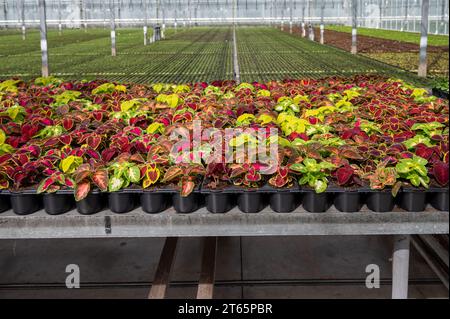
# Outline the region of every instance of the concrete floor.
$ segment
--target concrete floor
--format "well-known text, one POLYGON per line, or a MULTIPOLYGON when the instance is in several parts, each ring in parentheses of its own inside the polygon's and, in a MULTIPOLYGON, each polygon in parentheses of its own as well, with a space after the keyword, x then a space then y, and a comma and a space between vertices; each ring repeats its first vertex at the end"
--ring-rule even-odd
MULTIPOLYGON (((224 237, 219 239, 217 258, 216 279, 218 283, 214 291, 214 298, 390 298, 391 261, 392 237, 388 236, 298 236, 294 237, 224 237), (378 264, 382 283, 380 289, 366 289, 365 284, 365 267, 369 264, 378 264)), ((145 239, 7 240, 0 241, 0 298, 146 298, 158 262, 164 239, 149 238, 145 239), (64 284, 67 274, 65 270, 67 264, 76 264, 80 267, 81 279, 81 289, 65 289, 64 284), (38 289, 30 284, 40 285, 38 289)), ((195 283, 199 278, 202 243, 201 238, 184 238, 179 241, 177 256, 172 275, 173 284, 167 293, 169 298, 194 298, 196 293, 195 283)), ((414 298, 448 298, 448 292, 418 253, 412 249, 411 257, 409 297, 414 298)))

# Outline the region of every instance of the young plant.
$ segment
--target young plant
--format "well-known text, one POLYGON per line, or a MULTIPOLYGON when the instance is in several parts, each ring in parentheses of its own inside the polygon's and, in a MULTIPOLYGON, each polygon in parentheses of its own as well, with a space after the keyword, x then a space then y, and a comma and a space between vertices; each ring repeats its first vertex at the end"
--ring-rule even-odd
POLYGON ((289 167, 287 166, 282 166, 277 169, 276 175, 275 173, 269 180, 268 183, 273 186, 279 188, 286 187, 290 187, 292 184, 292 176, 290 176, 289 171, 289 167))
POLYGON ((325 191, 328 185, 328 181, 327 177, 330 176, 330 171, 336 167, 334 165, 326 161, 317 162, 317 160, 312 158, 305 158, 302 163, 296 163, 291 165, 290 169, 295 173, 300 173, 299 184, 302 185, 308 185, 313 188, 317 193, 321 193, 325 191))
POLYGON ((191 194, 199 180, 199 177, 204 175, 205 171, 204 167, 200 164, 182 164, 179 166, 172 166, 167 169, 161 183, 165 183, 172 182, 176 183, 180 190, 181 196, 185 197, 191 194))
POLYGON ((398 175, 396 169, 393 167, 387 167, 388 162, 380 162, 375 169, 375 170, 365 175, 365 178, 369 180, 371 189, 377 189, 381 190, 387 187, 392 187, 392 193, 395 197, 397 193, 401 186, 401 182, 397 182, 398 175))
POLYGON ((73 179, 69 177, 58 171, 57 171, 50 175, 50 176, 43 179, 40 183, 37 188, 37 194, 44 193, 42 192, 51 193, 55 192, 63 188, 72 188, 76 185, 73 179))
POLYGON ((108 189, 111 193, 127 187, 132 183, 138 183, 141 178, 141 172, 138 164, 124 160, 119 160, 109 165, 110 174, 109 176, 108 189))
POLYGON ((75 182, 76 183, 74 192, 76 201, 79 201, 87 197, 93 185, 97 187, 102 191, 106 191, 108 188, 108 171, 106 167, 98 163, 92 162, 82 164, 74 171, 72 175, 75 182))
POLYGON ((438 162, 435 162, 431 171, 431 173, 436 181, 440 186, 444 186, 448 185, 449 181, 449 164, 440 161, 436 161, 438 162))
POLYGON ((398 162, 395 168, 398 175, 401 178, 407 179, 413 185, 417 187, 421 185, 427 189, 429 184, 430 180, 427 174, 428 172, 426 166, 429 162, 427 160, 421 157, 415 155, 411 158, 402 159, 398 162))
POLYGON ((332 175, 336 180, 336 181, 339 186, 350 186, 359 185, 359 186, 363 184, 360 178, 358 166, 356 165, 351 165, 347 164, 345 165, 340 167, 332 173, 332 175))

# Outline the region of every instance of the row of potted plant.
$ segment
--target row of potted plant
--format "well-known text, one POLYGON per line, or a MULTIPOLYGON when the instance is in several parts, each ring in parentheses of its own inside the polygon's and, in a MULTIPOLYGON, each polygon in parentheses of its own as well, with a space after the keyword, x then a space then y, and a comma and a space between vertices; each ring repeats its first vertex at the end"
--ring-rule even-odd
POLYGON ((55 77, 41 78, 29 82, 13 79, 0 82, 0 188, 14 193, 31 189, 39 193, 52 193, 73 188, 76 201, 84 200, 95 189, 105 192, 117 192, 125 189, 151 191, 166 189, 178 190, 181 197, 187 197, 202 185, 204 190, 224 193, 228 189, 237 188, 240 192, 266 187, 277 190, 292 189, 313 190, 318 194, 335 190, 389 190, 394 196, 402 188, 433 189, 446 187, 448 183, 448 126, 449 112, 448 101, 429 95, 425 89, 416 88, 401 81, 377 76, 360 75, 349 78, 330 77, 319 80, 292 80, 237 84, 232 81, 217 81, 209 83, 141 85, 90 81, 66 82, 55 77))

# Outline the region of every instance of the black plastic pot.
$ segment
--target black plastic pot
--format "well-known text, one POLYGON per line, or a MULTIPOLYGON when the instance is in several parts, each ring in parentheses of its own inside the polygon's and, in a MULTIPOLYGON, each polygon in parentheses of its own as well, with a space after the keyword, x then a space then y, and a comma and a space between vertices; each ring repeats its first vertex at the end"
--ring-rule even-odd
POLYGON ((301 195, 296 193, 284 192, 278 192, 270 194, 270 206, 273 211, 280 213, 288 213, 294 211, 299 205, 301 201, 301 195))
POLYGON ((13 210, 15 214, 20 215, 26 215, 31 214, 39 210, 43 207, 42 199, 41 195, 32 194, 28 193, 11 193, 11 205, 13 210))
POLYGON ((371 210, 375 212, 388 212, 393 210, 395 203, 394 198, 391 193, 390 191, 385 192, 379 191, 381 192, 371 192, 367 193, 366 197, 366 201, 367 207, 371 210))
POLYGON ((155 213, 159 213, 167 209, 170 205, 170 199, 169 195, 164 193, 150 192, 145 192, 140 195, 140 201, 142 209, 144 212, 153 214, 155 213))
POLYGON ((432 206, 434 208, 441 211, 449 211, 449 193, 448 191, 446 192, 435 192, 429 193, 429 202, 432 206))
POLYGON ((309 212, 319 213, 324 212, 330 207, 330 194, 326 193, 305 192, 303 195, 302 203, 305 210, 309 212))
POLYGON ((264 195, 265 197, 265 194, 257 192, 245 192, 239 194, 237 200, 237 204, 240 210, 245 213, 257 213, 263 209, 266 205, 264 195))
POLYGON ((87 197, 77 202, 76 203, 77 211, 81 214, 85 215, 89 215, 97 213, 101 211, 105 206, 105 198, 104 194, 100 193, 90 193, 87 197))
POLYGON ((134 193, 120 192, 111 192, 113 193, 109 193, 108 200, 109 208, 112 212, 117 213, 126 213, 132 210, 136 207, 136 198, 134 193))
POLYGON ((427 202, 426 201, 426 193, 424 192, 412 191, 403 191, 403 192, 399 194, 399 206, 403 209, 407 211, 419 212, 425 210, 427 202))
POLYGON ((75 207, 75 202, 73 194, 66 194, 50 193, 48 194, 44 194, 43 198, 44 208, 47 214, 53 215, 57 215, 65 213, 75 207))
POLYGON ((432 94, 437 97, 444 99, 449 99, 449 93, 448 93, 436 88, 433 88, 432 90, 432 94))
POLYGON ((224 193, 208 193, 210 194, 206 194, 206 207, 209 212, 214 213, 225 213, 232 209, 235 205, 235 199, 233 195, 234 194, 224 193))
POLYGON ((5 211, 10 209, 11 207, 11 205, 10 196, 5 194, 0 194, 0 213, 1 213, 5 211))
POLYGON ((182 196, 178 193, 174 193, 172 196, 172 200, 173 206, 176 212, 179 213, 185 214, 194 212, 196 210, 200 207, 201 203, 201 199, 198 193, 192 193, 189 195, 185 197, 182 196))
POLYGON ((341 212, 357 212, 361 209, 362 205, 362 196, 360 193, 356 192, 343 192, 339 193, 335 193, 334 196, 334 204, 335 208, 341 212))

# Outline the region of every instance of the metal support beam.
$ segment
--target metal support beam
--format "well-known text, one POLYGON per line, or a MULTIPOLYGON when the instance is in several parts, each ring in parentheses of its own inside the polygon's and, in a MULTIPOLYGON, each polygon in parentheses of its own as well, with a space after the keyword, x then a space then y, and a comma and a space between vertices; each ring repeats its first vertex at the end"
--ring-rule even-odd
POLYGON ((166 239, 166 240, 163 248, 158 266, 155 275, 153 283, 148 296, 148 299, 165 299, 167 289, 169 285, 171 271, 175 260, 178 237, 170 237, 166 239))
POLYGON ((42 66, 41 68, 42 72, 42 76, 44 77, 48 77, 50 73, 49 68, 48 54, 47 37, 46 11, 46 5, 45 0, 39 0, 40 23, 40 39, 42 66))
POLYGON ((429 0, 422 0, 421 15, 421 28, 420 49, 419 58, 418 77, 427 77, 427 48, 428 32, 428 28, 429 0))
POLYGON ((448 270, 448 258, 447 261, 447 273, 445 273, 438 263, 436 258, 430 254, 426 246, 419 236, 413 235, 415 236, 411 236, 411 241, 414 247, 424 259, 430 267, 435 273, 442 282, 447 289, 449 289, 448 270))
POLYGON ((240 77, 240 71, 238 58, 237 41, 236 31, 236 27, 234 25, 233 30, 233 58, 234 74, 234 78, 237 84, 239 84, 241 80, 240 77))
POLYGON ((394 237, 393 265, 392 268, 392 299, 407 299, 408 295, 409 264, 410 248, 410 235, 400 235, 394 237))
POLYGON ((197 299, 213 299, 213 293, 215 277, 216 262, 217 246, 217 237, 204 237, 204 243, 202 261, 201 271, 197 293, 197 299))
POLYGON ((107 210, 89 216, 80 215, 75 209, 62 215, 49 215, 42 210, 26 216, 17 216, 10 210, 0 214, 0 239, 65 238, 115 238, 138 237, 196 237, 219 236, 249 236, 316 235, 386 235, 409 234, 449 234, 449 212, 439 212, 428 206, 424 212, 406 212, 396 207, 393 211, 381 214, 372 212, 365 206, 358 212, 348 214, 340 212, 332 206, 328 211, 320 214, 307 212, 301 207, 289 214, 278 214, 267 207, 257 214, 247 214, 240 212, 238 208, 234 208, 225 214, 211 214, 204 207, 191 214, 177 214, 172 207, 159 214, 147 214, 140 208, 126 214, 115 214, 107 210))

